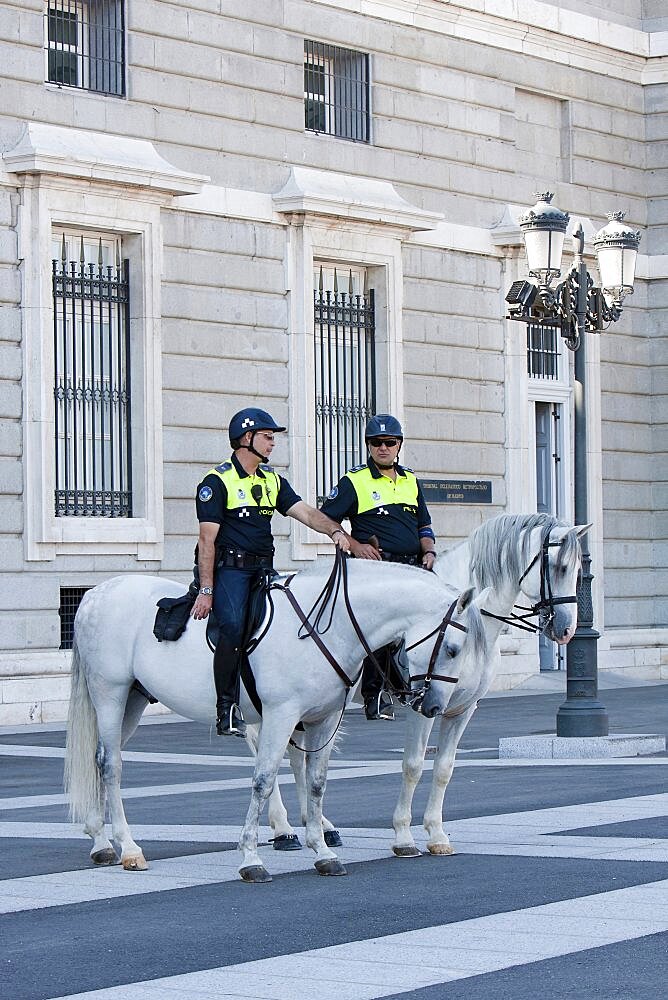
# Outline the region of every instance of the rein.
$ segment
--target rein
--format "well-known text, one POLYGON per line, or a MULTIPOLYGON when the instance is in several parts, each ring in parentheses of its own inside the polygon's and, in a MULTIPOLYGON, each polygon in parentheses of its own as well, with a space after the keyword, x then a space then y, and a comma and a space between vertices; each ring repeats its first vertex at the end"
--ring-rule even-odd
POLYGON ((499 616, 481 608, 481 614, 528 632, 534 634, 545 631, 555 616, 555 607, 560 604, 577 603, 577 596, 555 597, 552 592, 552 586, 549 565, 549 548, 560 547, 564 542, 550 542, 548 534, 542 544, 541 549, 534 557, 520 577, 518 583, 518 587, 539 560, 541 564, 540 585, 540 601, 528 608, 518 605, 514 606, 526 613, 519 615, 512 612, 507 616, 499 616), (532 617, 539 616, 546 609, 548 613, 544 623, 535 625, 527 620, 532 617))
MULTIPOLYGON (((337 546, 333 567, 324 587, 308 613, 304 612, 289 586, 295 574, 288 578, 284 584, 273 583, 271 589, 280 590, 285 594, 301 622, 300 631, 305 630, 301 638, 311 638, 341 679, 348 690, 358 681, 362 667, 355 677, 351 679, 322 640, 322 636, 331 626, 341 584, 347 613, 354 630, 366 654, 384 679, 388 680, 386 674, 370 646, 354 613, 348 591, 348 568, 346 555, 337 546), (330 602, 331 608, 327 625, 321 631, 318 627, 330 602), (313 624, 309 619, 316 612, 313 624)), ((452 620, 457 602, 456 598, 449 607, 441 622, 429 633, 405 649, 410 651, 436 635, 426 674, 409 675, 409 683, 423 679, 425 685, 418 694, 423 697, 431 681, 436 680, 454 684, 458 683, 458 678, 435 673, 434 669, 449 625, 467 633, 466 627, 452 620)), ((415 695, 410 689, 396 691, 396 695, 415 695)))

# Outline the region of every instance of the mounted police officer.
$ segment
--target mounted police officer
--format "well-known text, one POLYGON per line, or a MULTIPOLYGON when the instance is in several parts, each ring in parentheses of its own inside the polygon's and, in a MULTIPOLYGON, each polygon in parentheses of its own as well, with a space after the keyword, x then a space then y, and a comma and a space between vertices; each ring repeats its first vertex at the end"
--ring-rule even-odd
POLYGON ((261 574, 272 568, 274 550, 270 519, 277 510, 328 536, 344 551, 349 551, 349 538, 339 524, 304 502, 287 481, 266 464, 275 444, 275 433, 284 431, 265 410, 249 406, 235 414, 230 421, 229 438, 233 453, 230 460, 210 470, 198 486, 196 500, 198 518, 200 525, 198 544, 199 593, 192 610, 194 619, 205 619, 212 609, 221 629, 214 656, 214 675, 217 697, 217 734, 244 736, 245 726, 238 705, 242 645, 251 588, 261 574))
MULTIPOLYGON (((369 453, 368 462, 349 470, 333 489, 321 507, 324 513, 337 520, 350 519, 352 539, 349 550, 355 558, 371 559, 420 565, 431 571, 435 558, 435 538, 428 509, 419 482, 412 471, 398 464, 398 457, 403 441, 402 426, 393 415, 379 413, 368 420, 365 430, 365 438, 369 453)), ((367 719, 394 719, 391 697, 382 690, 383 679, 368 656, 364 661, 361 687, 367 719)), ((386 647, 376 652, 377 659, 388 655, 386 647)))

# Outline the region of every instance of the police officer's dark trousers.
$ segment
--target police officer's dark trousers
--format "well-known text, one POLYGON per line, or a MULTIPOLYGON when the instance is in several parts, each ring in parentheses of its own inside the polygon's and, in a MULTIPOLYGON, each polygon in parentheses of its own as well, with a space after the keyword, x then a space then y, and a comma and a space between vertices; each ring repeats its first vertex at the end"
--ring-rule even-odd
POLYGON ((233 705, 238 705, 242 651, 241 646, 244 635, 250 591, 258 572, 256 568, 238 568, 221 566, 217 571, 214 585, 213 610, 220 628, 220 634, 214 655, 213 668, 217 699, 217 712, 219 720, 228 717, 233 705))

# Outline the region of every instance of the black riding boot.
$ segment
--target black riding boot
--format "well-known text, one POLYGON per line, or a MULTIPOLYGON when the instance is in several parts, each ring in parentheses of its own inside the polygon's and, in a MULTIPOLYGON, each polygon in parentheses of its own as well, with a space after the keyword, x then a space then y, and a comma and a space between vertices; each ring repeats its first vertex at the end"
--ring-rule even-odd
POLYGON ((245 724, 238 705, 240 681, 239 677, 241 662, 241 650, 221 635, 218 641, 214 655, 213 668, 217 699, 217 716, 216 729, 218 735, 231 735, 244 737, 246 733, 245 724))
MULTIPOLYGON (((363 668, 361 688, 364 703, 366 718, 371 721, 384 719, 390 721, 394 719, 394 713, 391 696, 383 690, 383 678, 370 657, 366 657, 363 662, 363 668)), ((387 655, 387 647, 383 647, 375 652, 376 659, 382 662, 387 655)))

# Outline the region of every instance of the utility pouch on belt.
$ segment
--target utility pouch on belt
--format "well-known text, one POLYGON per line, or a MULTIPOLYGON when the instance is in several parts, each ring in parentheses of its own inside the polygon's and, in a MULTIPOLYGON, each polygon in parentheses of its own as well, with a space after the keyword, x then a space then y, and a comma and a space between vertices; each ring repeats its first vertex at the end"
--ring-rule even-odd
POLYGON ((177 641, 185 630, 187 626, 191 611, 197 597, 198 587, 193 583, 186 594, 173 598, 167 597, 160 599, 157 603, 158 611, 156 615, 153 632, 158 641, 177 641))

